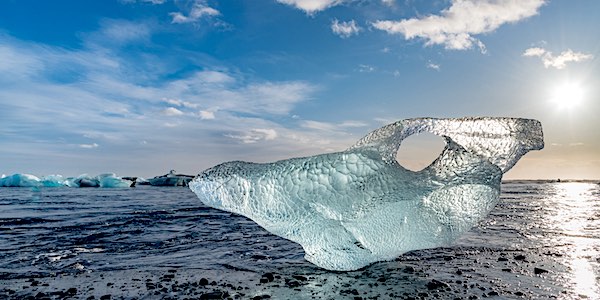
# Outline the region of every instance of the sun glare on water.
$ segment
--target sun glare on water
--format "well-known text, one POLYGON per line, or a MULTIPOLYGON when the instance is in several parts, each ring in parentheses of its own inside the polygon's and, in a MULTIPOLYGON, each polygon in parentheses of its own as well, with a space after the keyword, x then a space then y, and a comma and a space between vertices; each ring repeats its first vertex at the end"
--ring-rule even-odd
POLYGON ((584 95, 584 91, 580 84, 572 82, 566 82, 555 87, 552 91, 550 100, 553 105, 558 109, 572 109, 580 105, 583 101, 584 95))

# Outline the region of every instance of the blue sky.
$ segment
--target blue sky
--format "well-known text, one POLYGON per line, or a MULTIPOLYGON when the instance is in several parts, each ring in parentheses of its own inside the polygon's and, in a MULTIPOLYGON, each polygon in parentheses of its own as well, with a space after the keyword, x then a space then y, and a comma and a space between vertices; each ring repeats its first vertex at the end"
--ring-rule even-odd
MULTIPOLYGON (((67 176, 113 172, 121 176, 136 175, 147 177, 162 174, 172 169, 192 175, 223 161, 238 160, 261 162, 342 150, 369 132, 392 121, 414 117, 506 116, 536 118, 544 125, 546 149, 526 156, 507 174, 508 178, 600 178, 600 81, 600 32, 600 1, 486 0, 423 1, 403 0, 322 0, 62 1, 19 1, 0 1, 0 173, 62 174, 67 176)), ((429 162, 423 150, 407 145, 408 165, 429 162)), ((421 142, 439 152, 438 142, 427 138, 421 142)))

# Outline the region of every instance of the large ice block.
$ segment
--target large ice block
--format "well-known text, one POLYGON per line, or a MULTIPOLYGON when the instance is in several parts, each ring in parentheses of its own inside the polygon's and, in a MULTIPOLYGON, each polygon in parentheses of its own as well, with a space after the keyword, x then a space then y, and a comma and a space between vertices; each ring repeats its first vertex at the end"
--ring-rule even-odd
POLYGON ((499 200, 501 178, 527 151, 543 149, 542 125, 536 120, 511 118, 482 118, 449 119, 422 118, 402 120, 373 131, 345 151, 300 158, 295 158, 264 164, 237 161, 224 163, 201 172, 189 186, 206 205, 246 216, 270 232, 301 244, 305 251, 305 258, 316 265, 331 270, 354 270, 374 262, 393 259, 407 251, 448 245, 488 214, 499 200), (446 146, 438 158, 428 167, 418 172, 407 170, 396 162, 396 154, 403 140, 408 136, 428 131, 445 138, 446 146))

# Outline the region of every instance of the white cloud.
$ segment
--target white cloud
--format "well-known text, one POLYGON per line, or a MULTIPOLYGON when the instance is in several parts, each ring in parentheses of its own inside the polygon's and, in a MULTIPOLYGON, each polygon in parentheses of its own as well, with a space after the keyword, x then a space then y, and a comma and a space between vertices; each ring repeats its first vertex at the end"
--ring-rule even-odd
MULTIPOLYGON (((87 171, 135 172, 139 175, 155 175, 163 169, 184 169, 197 171, 225 160, 239 159, 268 161, 278 158, 314 154, 323 150, 324 145, 321 140, 339 141, 345 139, 332 133, 289 129, 282 125, 288 119, 274 116, 292 115, 294 109, 310 99, 319 86, 303 81, 273 81, 257 79, 255 74, 246 75, 238 71, 228 71, 214 60, 173 49, 160 56, 141 50, 132 52, 114 43, 83 43, 81 48, 73 49, 20 40, 0 34, 0 99, 7 99, 0 110, 0 118, 3 122, 0 149, 4 149, 6 157, 19 157, 25 155, 48 158, 51 163, 42 166, 26 160, 15 159, 7 169, 34 169, 38 172, 68 172, 83 168, 87 171), (193 164, 183 163, 174 155, 164 158, 164 152, 202 158, 193 164), (118 163, 110 159, 124 152, 132 153, 131 159, 118 163), (205 70, 190 72, 188 61, 204 66, 205 70), (65 73, 77 74, 76 80, 62 78, 65 73), (166 69, 159 66, 166 62, 175 62, 166 69), (93 148, 103 149, 101 155, 94 153, 93 148), (260 141, 269 141, 269 147, 261 146, 260 141), (238 140, 240 145, 232 145, 231 138, 238 140), (193 150, 201 147, 204 151, 200 154, 193 150), (172 74, 182 74, 177 78, 171 78, 172 74), (144 161, 155 161, 151 165, 144 161)), ((80 35, 86 40, 93 36, 95 41, 106 35, 102 25, 99 31, 80 35)), ((344 140, 341 145, 347 146, 351 141, 344 140)))
POLYGON ((429 61, 426 66, 428 68, 433 69, 439 71, 441 67, 439 64, 436 64, 430 61, 429 61))
POLYGON ((206 84, 224 84, 231 83, 235 81, 235 79, 231 76, 222 71, 203 71, 195 74, 194 79, 206 84))
MULTIPOLYGON (((0 44, 0 73, 7 75, 7 79, 17 79, 14 77, 29 77, 43 70, 45 64, 40 59, 31 53, 32 49, 18 49, 11 47, 4 46, 0 44)), ((4 38, 1 35, 0 38, 4 38)))
POLYGON ((406 19, 398 21, 382 20, 373 23, 374 27, 392 34, 402 34, 406 39, 421 38, 426 40, 426 45, 444 45, 446 49, 464 50, 476 46, 485 53, 485 45, 473 36, 480 34, 491 32, 506 23, 513 23, 537 14, 539 8, 544 4, 546 0, 453 0, 450 7, 442 11, 440 15, 431 15, 419 18, 406 19))
POLYGON ((183 112, 178 109, 173 107, 170 107, 163 110, 162 109, 162 114, 166 115, 167 116, 179 116, 184 114, 183 112))
POLYGON ((290 112, 294 105, 308 99, 308 94, 312 93, 317 87, 301 81, 291 81, 289 82, 271 82, 252 84, 235 93, 244 104, 235 102, 235 106, 240 105, 248 112, 257 113, 265 113, 277 115, 284 115, 290 112))
POLYGON ((370 73, 375 71, 375 67, 368 65, 364 64, 360 64, 359 67, 358 71, 362 73, 370 73))
POLYGON ((195 22, 205 17, 212 17, 220 15, 219 11, 207 5, 206 0, 196 0, 193 5, 188 15, 187 16, 179 12, 172 12, 169 14, 172 18, 172 23, 176 24, 191 23, 195 22))
MULTIPOLYGON (((296 104, 308 100, 310 94, 316 90, 317 86, 301 81, 291 81, 277 82, 273 81, 255 82, 248 82, 243 78, 237 78, 222 71, 200 71, 187 77, 166 83, 162 90, 175 98, 182 98, 187 99, 189 103, 200 103, 204 107, 218 107, 220 111, 238 112, 252 114, 261 114, 284 115, 289 113, 296 104)), ((157 90, 152 90, 152 93, 161 93, 157 90)), ((151 97, 153 95, 146 95, 145 98, 151 97)), ((134 90, 130 86, 129 90, 134 90)))
POLYGON ((321 131, 342 131, 349 128, 356 128, 365 127, 369 125, 361 121, 355 121, 351 120, 338 123, 323 122, 319 121, 310 120, 306 120, 301 122, 300 126, 304 128, 316 130, 321 131))
POLYGON ((395 4, 395 0, 381 0, 381 2, 385 5, 389 6, 393 6, 395 4))
POLYGON ((125 43, 144 40, 150 37, 151 33, 150 27, 146 24, 133 22, 125 20, 106 20, 101 23, 101 29, 98 33, 102 41, 113 43, 125 43))
POLYGON ((340 127, 351 128, 355 128, 364 127, 368 126, 368 124, 364 122, 360 121, 356 121, 350 120, 349 121, 345 121, 339 124, 340 127))
POLYGON ((213 111, 204 110, 200 110, 202 111, 199 111, 199 115, 202 120, 211 120, 215 119, 215 115, 213 111))
POLYGON ((588 60, 593 59, 593 55, 580 52, 575 52, 570 49, 566 50, 555 56, 551 52, 539 47, 533 47, 525 50, 522 56, 529 57, 539 57, 543 63, 546 68, 553 67, 557 69, 562 69, 566 67, 568 63, 575 62, 580 62, 588 60))
POLYGON ((276 139, 278 135, 275 129, 269 129, 260 128, 256 129, 253 129, 247 132, 239 134, 228 134, 224 136, 237 140, 239 140, 243 143, 248 144, 255 143, 261 141, 268 141, 276 139))
POLYGON ((546 50, 542 48, 536 47, 532 47, 534 48, 529 48, 524 51, 523 56, 543 56, 546 52, 546 50))
POLYGON ((100 146, 96 143, 91 143, 93 144, 80 144, 79 147, 82 148, 87 149, 91 149, 99 147, 100 146))
POLYGON ((275 0, 278 2, 284 4, 290 5, 296 7, 296 8, 304 11, 308 14, 312 14, 340 4, 344 1, 342 0, 275 0))
POLYGON ((310 120, 306 120, 301 123, 301 127, 309 129, 311 129, 323 131, 332 131, 336 129, 336 128, 335 124, 324 122, 310 120))
POLYGON ((198 106, 198 104, 193 103, 177 99, 163 98, 163 101, 168 104, 181 107, 192 108, 197 108, 198 106))
POLYGON ((339 22, 336 18, 332 23, 331 28, 333 32, 334 33, 339 36, 343 38, 347 38, 353 35, 354 35, 358 34, 361 30, 361 28, 357 25, 355 21, 353 20, 346 22, 339 22))

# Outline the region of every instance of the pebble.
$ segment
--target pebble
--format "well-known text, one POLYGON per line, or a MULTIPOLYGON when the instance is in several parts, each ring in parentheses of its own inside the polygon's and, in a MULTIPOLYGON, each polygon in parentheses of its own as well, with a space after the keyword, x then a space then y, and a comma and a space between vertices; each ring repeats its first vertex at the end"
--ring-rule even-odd
POLYGON ((515 260, 522 261, 526 259, 526 256, 521 254, 514 256, 514 258, 515 260))
POLYGON ((274 276, 273 274, 269 272, 270 273, 266 273, 262 275, 261 279, 261 283, 271 282, 274 281, 274 276), (266 280, 266 282, 263 282, 263 280, 266 280))
POLYGON ((220 291, 216 291, 214 292, 206 293, 201 295, 200 298, 201 300, 205 300, 224 299, 230 296, 229 295, 227 292, 220 291))
POLYGON ((292 275, 293 278, 300 281, 307 281, 307 278, 305 276, 299 275, 292 275))
POLYGON ((446 283, 436 280, 437 279, 433 279, 427 283, 426 286, 429 290, 439 289, 441 288, 445 288, 450 287, 446 283))

